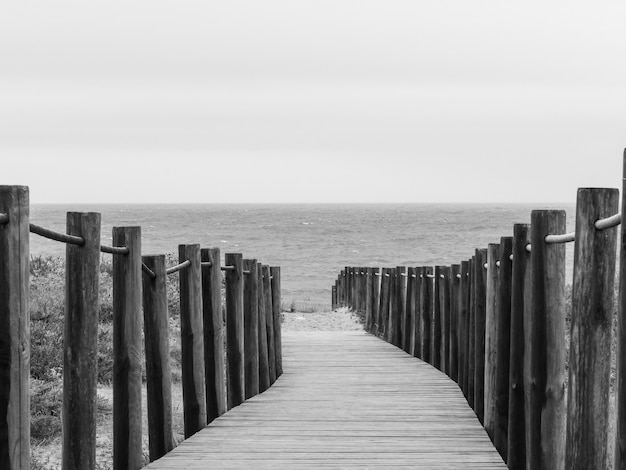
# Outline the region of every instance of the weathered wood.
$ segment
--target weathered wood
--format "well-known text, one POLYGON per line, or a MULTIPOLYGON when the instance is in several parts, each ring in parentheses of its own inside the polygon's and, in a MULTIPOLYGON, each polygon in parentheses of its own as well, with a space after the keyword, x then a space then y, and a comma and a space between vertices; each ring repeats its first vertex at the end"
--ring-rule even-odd
POLYGON ((496 316, 496 382, 494 444, 506 463, 507 460, 508 422, 509 385, 510 338, 512 262, 510 258, 513 248, 513 237, 502 237, 500 241, 498 280, 498 296, 496 316))
POLYGON ((63 441, 62 460, 64 469, 95 469, 97 393, 97 351, 99 300, 100 248, 100 214, 69 212, 67 216, 67 234, 84 238, 84 244, 80 246, 71 244, 66 244, 66 276, 63 387, 63 441))
POLYGON ((409 354, 414 355, 415 335, 415 287, 416 283, 415 281, 416 271, 414 267, 409 267, 407 270, 407 276, 405 310, 405 322, 404 329, 406 333, 406 342, 403 348, 409 354))
POLYGON ((500 248, 499 244, 489 244, 487 251, 486 305, 485 308, 486 313, 485 324, 485 368, 484 401, 484 416, 483 425, 493 442, 496 422, 496 376, 497 360, 496 356, 497 350, 497 337, 498 283, 498 269, 496 264, 499 258, 500 248))
POLYGON ((576 236, 574 262, 574 274, 572 290, 572 308, 570 330, 569 372, 567 411, 566 469, 606 468, 609 422, 610 348, 612 337, 617 230, 613 228, 602 230, 595 229, 594 223, 599 219, 611 216, 618 212, 619 194, 617 189, 597 188, 582 188, 578 190, 576 216, 576 236))
POLYGON ((201 249, 202 273, 202 293, 204 341, 205 385, 207 417, 208 423, 225 413, 227 409, 227 400, 225 374, 225 356, 224 345, 225 337, 221 290, 223 276, 221 270, 220 252, 219 248, 201 249))
POLYGON ((422 350, 423 334, 422 330, 423 326, 421 296, 422 284, 421 267, 415 267, 415 282, 413 295, 414 309, 414 323, 413 328, 414 340, 412 344, 414 348, 413 356, 422 358, 422 350))
POLYGON ((474 274, 475 258, 473 257, 469 259, 468 270, 468 310, 467 322, 468 326, 467 339, 468 365, 467 369, 468 395, 468 404, 475 410, 475 402, 474 398, 475 388, 475 311, 474 301, 475 291, 475 278, 474 274))
POLYGON ((258 319, 258 276, 255 259, 243 259, 243 270, 250 272, 244 276, 244 348, 245 370, 245 398, 247 399, 259 393, 259 366, 258 319))
POLYGON ((341 468, 398 469, 502 469, 506 467, 497 453, 455 384, 438 371, 389 344, 363 332, 287 332, 285 336, 285 374, 276 386, 223 416, 161 460, 150 465, 148 469, 202 468, 307 469, 341 468))
POLYGON ((183 397, 184 423, 184 433, 187 438, 206 426, 207 420, 205 386, 204 346, 201 261, 199 244, 179 245, 179 263, 190 260, 190 264, 186 269, 179 271, 181 343, 181 366, 183 397))
POLYGON ((451 265, 450 278, 450 330, 449 375, 452 380, 459 384, 459 368, 458 345, 459 302, 460 280, 458 276, 460 276, 460 265, 456 264, 451 265))
POLYGON ((30 468, 30 395, 29 391, 30 347, 29 278, 29 189, 23 186, 0 186, 0 213, 7 214, 9 223, 0 224, 0 468, 11 470, 25 470, 30 468))
POLYGON ((396 266, 395 289, 395 299, 396 321, 397 328, 393 344, 404 349, 404 337, 405 335, 404 328, 406 321, 406 266, 396 266))
POLYGON ((565 211, 540 211, 536 210, 531 212, 531 246, 529 288, 525 290, 524 307, 524 332, 525 338, 524 369, 526 445, 526 467, 536 469, 564 469, 565 429, 565 400, 564 374, 565 352, 565 246, 561 244, 545 244, 545 237, 550 234, 565 234, 565 211))
POLYGON ((458 326, 458 339, 459 343, 458 350, 459 358, 458 362, 459 366, 459 384, 466 398, 468 398, 468 353, 469 347, 468 340, 468 301, 469 291, 468 280, 469 261, 463 260, 461 263, 459 291, 458 326))
POLYGON ((366 309, 365 322, 365 331, 371 332, 373 321, 373 311, 372 298, 373 294, 372 277, 372 268, 365 268, 366 275, 365 296, 365 305, 366 309))
POLYGON ((243 264, 242 255, 237 253, 225 253, 225 266, 234 266, 234 269, 226 271, 225 278, 226 329, 227 339, 227 398, 228 410, 239 405, 245 400, 245 376, 244 353, 244 311, 243 264))
POLYGON ((335 281, 335 285, 332 286, 331 293, 331 308, 333 311, 336 310, 337 306, 337 294, 338 284, 337 286, 338 281, 335 281))
POLYGON ((623 157, 623 181, 621 197, 622 221, 620 228, 621 237, 619 238, 620 250, 619 281, 619 288, 617 318, 617 333, 615 395, 615 446, 613 466, 615 470, 626 470, 626 219, 624 209, 626 209, 626 148, 623 157))
POLYGON ((379 306, 380 316, 380 321, 377 332, 382 337, 386 337, 388 329, 389 315, 389 301, 391 281, 390 272, 390 268, 382 268, 381 277, 380 300, 379 306))
POLYGON ((432 280, 427 276, 432 275, 432 267, 422 267, 420 270, 420 309, 422 324, 421 328, 422 340, 422 353, 421 358, 425 361, 431 363, 432 339, 432 307, 433 287, 432 280))
POLYGON ((380 280, 380 268, 376 267, 372 269, 372 309, 373 313, 372 316, 374 320, 373 321, 371 332, 376 335, 378 331, 378 326, 380 322, 380 286, 381 288, 380 280))
POLYGON ((169 343, 169 329, 165 257, 164 255, 142 257, 143 262, 155 275, 155 279, 147 275, 142 276, 145 353, 146 359, 146 375, 148 420, 149 454, 151 461, 158 459, 174 448, 174 441, 172 431, 171 374, 169 343))
POLYGON ((262 393, 270 386, 269 359, 267 330, 265 308, 265 300, 263 278, 263 269, 261 264, 257 262, 258 294, 258 340, 259 362, 259 392, 262 393))
POLYGON ((474 383, 474 408, 477 416, 482 425, 484 422, 484 396, 485 374, 485 332, 486 310, 486 289, 487 271, 484 266, 487 261, 487 249, 476 249, 475 253, 474 276, 474 294, 473 298, 474 308, 475 327, 474 331, 475 339, 475 350, 474 361, 475 365, 474 374, 475 378, 474 383))
POLYGON ((275 345, 276 367, 276 372, 277 378, 281 376, 283 372, 282 359, 282 348, 281 325, 281 274, 280 267, 270 267, 271 280, 272 300, 275 345))
POLYGON ((439 300, 441 316, 441 321, 442 325, 441 332, 442 337, 441 342, 441 361, 442 371, 449 376, 450 374, 450 290, 450 267, 444 265, 441 269, 439 278, 435 280, 439 285, 439 300))
POLYGON ((267 265, 263 265, 262 270, 262 274, 265 308, 264 306, 267 337, 268 359, 268 363, 270 386, 276 381, 276 349, 274 328, 272 295, 271 284, 271 276, 270 267, 267 265))
POLYGON ((141 227, 113 227, 112 246, 124 246, 128 248, 128 255, 113 255, 113 447, 113 466, 117 469, 140 469, 143 465, 142 442, 142 405, 141 401, 142 381, 142 359, 141 355, 142 311, 141 227))
POLYGON ((434 270, 433 289, 433 324, 432 347, 431 351, 432 365, 443 371, 444 369, 441 359, 442 345, 442 314, 440 288, 440 283, 439 281, 443 266, 435 266, 434 270))
POLYGON ((524 386, 523 376, 524 368, 524 297, 528 282, 530 253, 525 248, 530 242, 530 224, 514 224, 511 294, 510 347, 508 429, 507 454, 507 462, 510 469, 525 469, 525 439, 524 386))

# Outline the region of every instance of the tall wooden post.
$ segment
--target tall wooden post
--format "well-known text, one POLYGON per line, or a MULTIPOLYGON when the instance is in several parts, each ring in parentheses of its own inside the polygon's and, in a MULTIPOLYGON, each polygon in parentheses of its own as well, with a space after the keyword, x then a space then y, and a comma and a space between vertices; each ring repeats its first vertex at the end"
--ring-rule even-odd
POLYGON ((439 300, 441 316, 441 321, 442 325, 441 332, 442 337, 441 342, 441 368, 443 372, 450 376, 450 311, 450 267, 446 266, 440 268, 440 276, 436 280, 439 285, 439 300))
POLYGON ((372 269, 372 315, 374 319, 371 332, 376 335, 378 331, 378 326, 380 322, 380 268, 377 267, 372 269))
POLYGON ((450 378, 460 385, 459 374, 458 342, 459 304, 460 277, 460 264, 451 264, 450 279, 450 355, 449 359, 450 375, 449 373, 450 378))
POLYGON ((259 359, 258 326, 258 280, 257 263, 255 259, 243 259, 244 279, 244 342, 245 374, 245 398, 247 399, 259 393, 259 359))
POLYGON ((142 281, 141 258, 141 227, 113 227, 113 246, 126 246, 129 251, 124 255, 113 255, 113 350, 114 354, 113 373, 113 462, 114 468, 133 470, 143 468, 142 442, 142 407, 141 400, 142 378, 141 336, 142 330, 142 281))
POLYGON ((263 268, 261 264, 257 262, 258 296, 258 343, 259 365, 259 392, 261 393, 268 389, 270 385, 269 358, 267 329, 265 309, 265 299, 263 279, 263 268))
POLYGON ((566 468, 571 469, 606 468, 609 423, 610 351, 612 336, 617 229, 613 228, 598 230, 594 225, 598 219, 607 218, 618 212, 619 193, 617 189, 598 188, 583 188, 578 190, 576 217, 576 234, 570 335, 569 373, 567 411, 566 468))
POLYGON ((432 304, 433 288, 431 280, 428 276, 432 274, 432 267, 422 267, 420 270, 420 283, 421 287, 420 292, 420 309, 422 322, 422 326, 421 330, 422 334, 422 353, 421 358, 427 362, 432 363, 432 358, 431 354, 432 348, 432 304))
POLYGON ((270 385, 276 381, 276 354, 275 337, 273 315, 273 308, 271 284, 271 278, 270 267, 267 265, 262 265, 262 276, 265 306, 264 307, 265 316, 264 320, 266 325, 268 357, 268 364, 270 385))
POLYGON ((142 278, 144 326, 144 335, 146 363, 149 450, 150 462, 158 459, 174 448, 174 441, 172 431, 171 374, 169 342, 169 329, 165 258, 164 254, 156 256, 143 256, 143 262, 155 275, 154 279, 145 273, 142 278))
POLYGON ((66 244, 66 277, 63 388, 63 443, 62 460, 64 469, 95 469, 97 393, 97 349, 99 302, 100 246, 100 214, 68 212, 67 217, 67 233, 84 239, 83 246, 66 244))
POLYGON ((415 333, 415 281, 416 271, 414 267, 408 267, 407 272, 406 299, 405 316, 406 320, 404 326, 406 341, 403 348, 409 354, 414 355, 415 333))
POLYGON ((498 287, 498 271, 497 262, 499 258, 500 250, 500 244, 489 244, 487 251, 486 307, 485 332, 485 368, 484 401, 484 417, 483 426, 493 442, 496 423, 496 369, 497 365, 496 358, 497 333, 498 287))
POLYGON ((552 210, 531 211, 531 249, 529 286, 524 301, 524 326, 525 342, 524 367, 526 446, 526 467, 536 469, 564 469, 565 430, 564 374, 565 352, 565 246, 561 244, 547 244, 544 239, 547 235, 565 233, 565 212, 552 210))
POLYGON ((523 379, 524 365, 524 309, 525 291, 528 285, 529 266, 530 254, 526 248, 530 241, 530 224, 514 224, 514 230, 511 293, 510 361, 509 380, 508 440, 507 447, 507 462, 510 470, 522 470, 526 469, 525 456, 525 429, 524 406, 524 383, 523 379))
POLYGON ((482 425, 484 422, 484 395, 485 373, 485 332, 486 310, 486 289, 487 271, 484 266, 487 261, 487 249, 476 249, 475 253, 474 276, 474 295, 473 299, 474 305, 475 329, 475 352, 474 361, 475 365, 474 396, 474 408, 477 416, 482 425))
POLYGON ((29 391, 30 351, 29 276, 29 193, 28 187, 18 186, 0 186, 0 213, 6 215, 8 220, 0 225, 0 468, 11 470, 26 470, 30 468, 30 395, 29 391))
POLYGON ((225 253, 225 265, 232 268, 226 271, 225 280, 226 285, 225 292, 226 315, 227 349, 228 370, 227 385, 228 409, 240 405, 245 399, 245 377, 244 354, 244 314, 243 263, 241 254, 225 253))
POLYGON ((432 303, 433 313, 433 324, 432 347, 431 351, 432 365, 443 371, 444 370, 441 358, 442 344, 442 311, 440 289, 441 286, 439 280, 443 267, 441 266, 435 266, 434 270, 433 287, 433 299, 432 303))
POLYGON ((184 423, 185 439, 207 426, 207 415, 206 408, 203 327, 202 284, 200 247, 197 243, 193 245, 179 245, 179 262, 183 262, 189 260, 191 264, 185 269, 179 271, 180 300, 181 342, 181 365, 184 409, 184 423))
POLYGON ((275 345, 276 367, 277 379, 283 373, 282 360, 282 349, 281 326, 281 316, 280 318, 281 310, 281 276, 280 267, 270 267, 271 279, 272 301, 275 345))
POLYGON ((380 323, 378 329, 378 334, 385 338, 388 330, 389 314, 389 300, 391 280, 389 268, 383 268, 381 275, 380 302, 379 308, 380 310, 380 323))
POLYGON ((372 333, 372 326, 374 322, 373 294, 373 272, 372 268, 366 268, 366 306, 365 327, 365 331, 372 333))
POLYGON ((202 273, 202 295, 204 339, 205 387, 207 415, 207 424, 227 411, 224 343, 225 337, 221 295, 222 279, 220 251, 217 247, 208 249, 201 249, 202 273))
POLYGON ((468 403, 472 409, 475 409, 475 402, 474 398, 475 388, 475 308, 474 304, 475 288, 475 278, 474 274, 475 258, 473 257, 469 259, 468 270, 468 308, 467 323, 468 327, 467 336, 467 361, 468 365, 467 372, 468 394, 468 403))
POLYGON ((507 460, 508 423, 509 383, 510 339, 511 297, 511 286, 512 262, 510 258, 513 248, 513 237, 502 237, 500 242, 498 292, 498 296, 496 316, 496 389, 496 398, 495 403, 496 421, 494 439, 495 446, 505 461, 507 460))
POLYGON ((459 319, 458 323, 459 343, 458 349, 459 357, 459 384, 466 398, 468 398, 468 345, 467 340, 468 336, 467 332, 468 328, 468 279, 469 261, 464 260, 461 262, 459 296, 459 309, 458 307, 459 319))
POLYGON ((622 218, 620 229, 620 256, 619 279, 619 290, 617 320, 618 321, 617 334, 615 401, 616 410, 614 468, 616 470, 626 470, 626 150, 624 150, 623 163, 623 183, 621 196, 622 218))

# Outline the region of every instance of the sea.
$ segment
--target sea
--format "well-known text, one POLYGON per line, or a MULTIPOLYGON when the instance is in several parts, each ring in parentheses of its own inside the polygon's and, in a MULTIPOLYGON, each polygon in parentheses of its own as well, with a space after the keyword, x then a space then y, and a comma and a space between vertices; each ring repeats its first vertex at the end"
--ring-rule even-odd
MULTIPOLYGON (((101 244, 111 245, 113 226, 142 226, 142 253, 147 254, 177 253, 179 244, 199 243, 203 248, 218 247, 223 257, 225 253, 242 253, 245 258, 256 259, 262 263, 281 267, 282 303, 300 310, 327 310, 331 304, 331 289, 341 269, 347 266, 365 266, 380 267, 449 265, 470 258, 476 248, 486 248, 489 243, 498 243, 502 236, 512 236, 514 223, 529 223, 532 209, 561 209, 567 212, 567 232, 574 231, 575 204, 533 204, 157 204, 153 205, 125 204, 93 204, 89 205, 49 204, 31 205, 30 222, 61 232, 65 232, 67 211, 101 212, 102 222, 101 244)), ((32 234, 30 244, 31 256, 65 256, 65 246, 32 234)), ((567 281, 572 282, 573 246, 570 242, 567 249, 567 281)))

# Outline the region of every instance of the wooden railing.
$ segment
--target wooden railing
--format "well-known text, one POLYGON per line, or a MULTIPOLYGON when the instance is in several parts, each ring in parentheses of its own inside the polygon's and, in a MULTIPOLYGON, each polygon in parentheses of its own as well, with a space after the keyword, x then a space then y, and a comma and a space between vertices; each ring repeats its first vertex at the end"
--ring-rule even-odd
POLYGON ((267 389, 282 373, 280 319, 280 268, 262 265, 253 259, 243 259, 242 254, 225 254, 225 266, 221 266, 219 248, 201 249, 199 245, 179 245, 179 264, 166 269, 164 255, 141 256, 141 227, 114 227, 112 248, 100 244, 100 213, 67 213, 67 234, 56 233, 29 222, 29 192, 27 187, 0 185, 0 469, 30 469, 29 316, 29 232, 66 243, 65 329, 63 375, 63 439, 62 460, 64 469, 94 469, 96 452, 97 358, 100 261, 101 252, 113 254, 113 467, 117 469, 136 469, 142 466, 141 342, 142 318, 144 325, 149 447, 150 460, 157 459, 173 448, 168 306, 166 287, 168 274, 179 273, 184 433, 186 439, 229 409, 267 389), (222 310, 222 270, 225 274, 225 325, 222 310))
MULTIPOLYGON (((498 450, 511 469, 603 469, 609 466, 609 407, 612 331, 614 317, 616 252, 621 216, 618 212, 618 189, 586 188, 578 190, 575 233, 565 233, 565 211, 537 210, 531 212, 531 224, 514 224, 512 236, 502 237, 499 243, 476 249, 471 258, 449 266, 380 268, 346 267, 340 274, 332 290, 332 307, 346 306, 365 313, 365 330, 381 337, 438 368, 456 381, 498 450), (566 294, 565 243, 574 241, 575 247, 569 338, 569 361, 566 365, 566 294)), ((622 223, 621 232, 615 404, 615 445, 613 469, 626 469, 626 231, 622 223)), ((622 190, 622 208, 626 199, 626 184, 622 190)))

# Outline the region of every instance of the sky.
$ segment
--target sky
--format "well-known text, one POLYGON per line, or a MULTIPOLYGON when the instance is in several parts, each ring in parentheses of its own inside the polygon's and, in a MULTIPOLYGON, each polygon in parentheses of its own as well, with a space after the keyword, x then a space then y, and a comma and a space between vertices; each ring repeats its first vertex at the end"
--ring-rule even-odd
POLYGON ((621 187, 623 150, 626 140, 626 1, 611 1, 353 0, 104 1, 3 1, 0 10, 0 184, 29 185, 32 203, 232 203, 473 202, 575 202, 577 187, 621 187))

